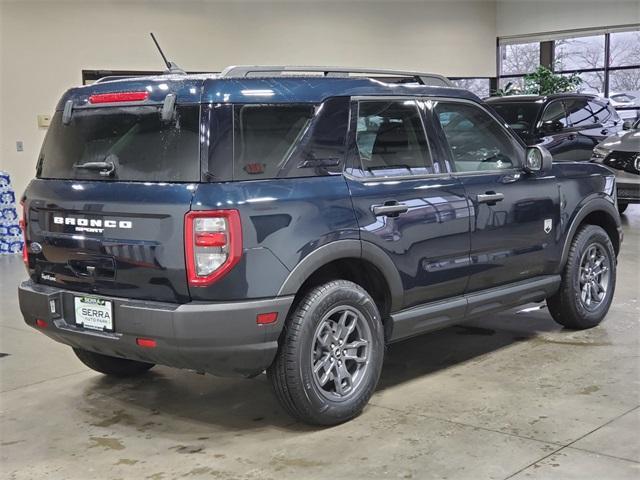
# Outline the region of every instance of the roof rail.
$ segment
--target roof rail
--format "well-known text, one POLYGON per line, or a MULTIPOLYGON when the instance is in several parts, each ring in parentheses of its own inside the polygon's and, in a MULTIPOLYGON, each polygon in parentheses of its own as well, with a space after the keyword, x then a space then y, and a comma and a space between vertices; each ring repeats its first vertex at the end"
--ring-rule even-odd
POLYGON ((144 75, 140 74, 142 75, 113 75, 102 77, 96 80, 94 83, 102 83, 112 81, 125 79, 132 78, 136 78, 144 75))
POLYGON ((263 75, 268 73, 283 76, 289 74, 310 72, 321 73, 326 77, 332 76, 343 77, 347 77, 351 74, 366 74, 369 76, 397 76, 414 78, 419 83, 425 85, 450 87, 455 85, 446 77, 438 74, 410 71, 379 69, 323 66, 261 66, 247 65, 245 66, 230 66, 224 69, 220 75, 220 78, 244 78, 263 75))

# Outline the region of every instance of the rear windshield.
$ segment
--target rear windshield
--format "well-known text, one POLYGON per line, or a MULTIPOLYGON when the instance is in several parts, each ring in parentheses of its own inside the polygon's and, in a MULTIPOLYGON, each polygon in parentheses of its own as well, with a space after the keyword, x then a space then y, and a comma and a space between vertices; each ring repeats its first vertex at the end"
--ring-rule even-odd
POLYGON ((138 181, 160 181, 183 182, 199 181, 200 175, 199 147, 199 105, 177 107, 173 121, 163 122, 160 115, 160 106, 113 107, 102 108, 76 109, 68 126, 62 123, 62 112, 55 112, 41 151, 38 170, 38 178, 138 181), (100 169, 100 164, 110 166, 100 169), (92 167, 89 163, 100 162, 92 167), (112 169, 110 176, 104 174, 112 169))
POLYGON ((506 122, 512 129, 518 133, 532 131, 541 105, 536 103, 526 103, 506 102, 504 103, 492 103, 490 104, 495 110, 506 122))

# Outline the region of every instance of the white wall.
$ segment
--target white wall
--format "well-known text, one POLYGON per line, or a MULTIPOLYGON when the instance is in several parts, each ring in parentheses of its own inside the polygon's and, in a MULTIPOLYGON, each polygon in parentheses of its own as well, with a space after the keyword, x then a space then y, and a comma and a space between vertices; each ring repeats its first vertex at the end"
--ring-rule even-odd
POLYGON ((171 59, 187 70, 219 70, 230 64, 321 64, 412 69, 433 71, 452 76, 491 76, 495 70, 495 1, 344 1, 340 2, 316 1, 271 2, 267 1, 188 2, 182 1, 102 2, 33 2, 29 1, 7 2, 0 1, 0 57, 1 63, 0 96, 0 168, 10 171, 18 192, 22 191, 33 174, 35 162, 45 131, 37 127, 36 114, 50 113, 65 88, 81 83, 81 69, 160 69, 160 59, 147 34, 153 30, 171 59), (24 141, 24 152, 16 153, 15 140, 24 141))
POLYGON ((597 27, 633 24, 640 23, 640 0, 498 0, 496 12, 497 36, 508 36, 597 27))

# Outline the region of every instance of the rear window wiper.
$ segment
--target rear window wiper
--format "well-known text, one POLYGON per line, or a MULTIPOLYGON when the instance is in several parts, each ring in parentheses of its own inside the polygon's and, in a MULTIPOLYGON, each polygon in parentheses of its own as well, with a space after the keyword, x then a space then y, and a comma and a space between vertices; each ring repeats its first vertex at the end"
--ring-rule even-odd
POLYGON ((99 170, 99 174, 102 176, 111 176, 115 171, 116 167, 114 161, 100 161, 98 162, 88 162, 81 164, 74 164, 72 168, 76 169, 99 170))

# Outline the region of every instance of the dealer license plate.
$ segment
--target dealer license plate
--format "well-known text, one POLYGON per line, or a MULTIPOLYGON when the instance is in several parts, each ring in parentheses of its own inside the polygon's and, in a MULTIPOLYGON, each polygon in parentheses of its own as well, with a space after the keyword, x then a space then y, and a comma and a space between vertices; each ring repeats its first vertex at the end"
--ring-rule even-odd
POLYGON ((89 329, 101 331, 113 331, 112 301, 94 297, 81 296, 83 297, 74 297, 75 315, 76 325, 89 329))

